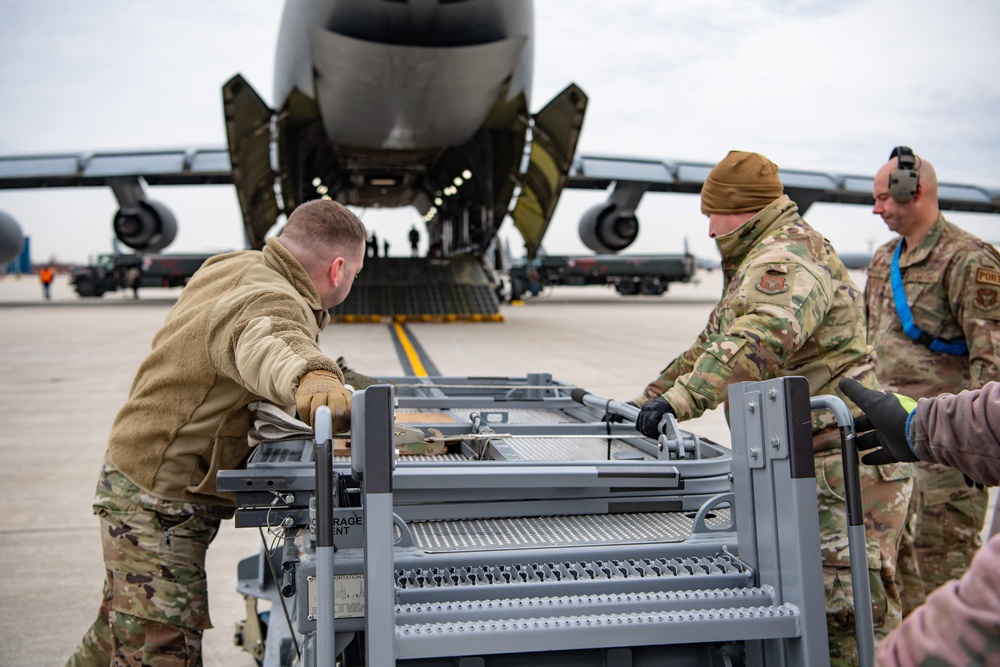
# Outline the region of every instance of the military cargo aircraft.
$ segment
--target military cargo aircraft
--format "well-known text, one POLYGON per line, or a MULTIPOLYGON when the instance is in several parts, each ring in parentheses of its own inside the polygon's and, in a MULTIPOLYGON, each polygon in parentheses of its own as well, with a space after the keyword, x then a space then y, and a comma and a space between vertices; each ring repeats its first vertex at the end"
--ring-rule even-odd
MULTIPOLYGON (((285 5, 278 37, 272 109, 238 73, 221 87, 228 146, 0 157, 0 188, 110 186, 119 203, 112 230, 121 243, 140 252, 160 252, 176 237, 178 221, 173 211, 147 196, 145 185, 234 184, 240 204, 247 247, 260 248, 282 217, 303 201, 326 196, 356 207, 413 207, 424 219, 430 251, 428 257, 380 259, 379 271, 365 271, 342 310, 349 313, 390 315, 492 314, 500 307, 493 290, 491 250, 502 222, 509 213, 523 237, 526 254, 532 258, 539 248, 563 188, 609 190, 607 200, 592 207, 580 219, 580 237, 594 252, 611 253, 626 249, 638 235, 636 208, 645 191, 697 193, 711 164, 575 154, 588 101, 585 92, 571 83, 538 112, 530 113, 534 42, 533 7, 531 0, 465 0, 461 2, 389 2, 385 0, 303 0, 285 5)), ((783 181, 803 209, 815 201, 862 203, 870 201, 869 178, 782 170, 783 181)), ((958 185, 949 193, 942 187, 942 208, 1000 213, 1000 206, 989 191, 958 185)), ((2 227, 0 248, 20 247, 20 229, 7 221, 2 227)))

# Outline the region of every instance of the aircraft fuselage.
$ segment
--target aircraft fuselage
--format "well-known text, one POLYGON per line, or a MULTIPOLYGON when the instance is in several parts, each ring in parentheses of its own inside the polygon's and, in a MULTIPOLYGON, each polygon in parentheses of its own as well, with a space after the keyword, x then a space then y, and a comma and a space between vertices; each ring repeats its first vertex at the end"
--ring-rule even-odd
POLYGON ((293 88, 318 101, 326 136, 333 144, 374 149, 411 150, 457 146, 470 140, 498 101, 509 101, 523 94, 528 102, 532 72, 532 4, 525 0, 465 0, 461 2, 362 0, 326 0, 308 3, 292 2, 286 5, 279 34, 276 62, 274 99, 277 109, 284 107, 293 88))
POLYGON ((530 0, 465 0, 461 2, 364 0, 329 0, 307 3, 287 2, 279 34, 275 75, 275 105, 278 116, 278 162, 286 211, 304 200, 324 195, 360 207, 416 206, 446 254, 460 248, 481 248, 490 240, 508 208, 525 143, 533 58, 533 9, 530 0))

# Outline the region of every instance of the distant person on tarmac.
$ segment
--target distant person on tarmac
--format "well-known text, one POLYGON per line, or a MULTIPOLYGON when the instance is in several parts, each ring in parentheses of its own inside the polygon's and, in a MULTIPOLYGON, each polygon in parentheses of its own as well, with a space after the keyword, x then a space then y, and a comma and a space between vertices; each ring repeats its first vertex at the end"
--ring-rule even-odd
POLYGON ((141 279, 141 269, 136 266, 128 267, 126 274, 126 284, 133 292, 134 299, 138 300, 138 291, 141 279))
POLYGON ((202 665, 202 637, 210 622, 205 567, 207 549, 219 530, 221 520, 234 516, 235 498, 215 488, 218 470, 244 468, 251 453, 247 437, 254 417, 247 405, 264 400, 312 425, 317 408, 328 405, 333 415, 333 432, 344 433, 350 428, 351 397, 338 364, 319 349, 318 334, 329 321, 329 309, 343 302, 364 262, 366 231, 360 219, 339 203, 320 199, 306 202, 292 212, 281 235, 269 239, 262 251, 250 250, 212 257, 194 274, 153 339, 151 354, 141 363, 127 399, 113 423, 93 507, 99 517, 106 576, 97 618, 68 662, 71 667, 202 665))
MULTIPOLYGON (((877 390, 874 353, 866 339, 862 294, 829 242, 800 216, 797 204, 784 193, 776 164, 760 154, 733 150, 710 171, 701 190, 701 210, 708 218, 708 231, 719 247, 725 279, 722 296, 704 329, 690 349, 669 363, 632 402, 641 408, 635 428, 655 440, 661 419, 669 412, 679 420, 694 419, 726 402, 730 383, 803 375, 808 380, 810 395, 840 394, 837 383, 840 378, 853 378, 877 390)), ((833 415, 819 410, 812 417, 815 476, 818 492, 822 561, 832 667, 856 664, 857 650, 844 498, 844 483, 839 432, 833 415)), ((904 463, 878 469, 866 467, 860 472, 875 631, 878 638, 901 623, 896 567, 897 550, 913 485, 913 464, 904 463)))
POLYGON ((411 251, 411 257, 417 257, 418 253, 418 247, 420 236, 419 232, 415 226, 411 226, 411 230, 409 231, 408 238, 410 243, 411 251))
POLYGON ((39 279, 42 286, 44 299, 47 300, 51 300, 51 287, 54 277, 54 273, 51 267, 45 265, 39 272, 39 279))

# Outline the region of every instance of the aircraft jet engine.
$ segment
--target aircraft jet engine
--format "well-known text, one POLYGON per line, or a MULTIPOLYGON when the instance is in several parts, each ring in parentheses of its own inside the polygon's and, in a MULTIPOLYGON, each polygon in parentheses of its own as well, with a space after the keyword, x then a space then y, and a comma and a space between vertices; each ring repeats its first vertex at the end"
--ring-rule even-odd
POLYGON ((176 217, 165 204, 147 199, 143 181, 138 178, 113 178, 109 183, 119 203, 120 207, 113 220, 113 229, 117 238, 128 247, 141 252, 158 252, 168 246, 176 237, 177 229, 176 217))
POLYGON ((113 221, 113 227, 116 237, 127 246, 140 252, 159 252, 168 246, 175 238, 177 231, 176 218, 170 209, 160 202, 142 199, 131 205, 123 205, 116 214, 113 221))
POLYGON ((622 211, 618 205, 612 202, 605 202, 589 208, 582 216, 579 226, 579 235, 584 245, 599 254, 608 254, 620 252, 632 244, 638 235, 638 221, 633 211, 622 211))
POLYGON ((582 243, 598 254, 617 253, 630 246, 635 240, 639 231, 639 225, 636 210, 644 192, 644 188, 633 183, 618 182, 607 202, 589 208, 582 216, 579 226, 579 233, 582 243))
POLYGON ((19 225, 12 216, 0 210, 0 267, 15 259, 20 253, 24 244, 24 237, 19 225))

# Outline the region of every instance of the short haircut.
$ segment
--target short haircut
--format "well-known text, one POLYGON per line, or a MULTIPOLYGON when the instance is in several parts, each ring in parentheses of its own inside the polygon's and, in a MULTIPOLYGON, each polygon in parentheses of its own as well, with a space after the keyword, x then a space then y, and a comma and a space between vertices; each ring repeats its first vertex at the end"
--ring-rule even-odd
POLYGON ((363 224, 354 213, 338 202, 327 199, 316 199, 304 203, 295 208, 289 216, 281 235, 305 249, 340 250, 353 250, 363 244, 367 238, 367 232, 363 224))

